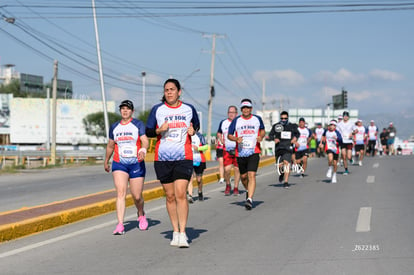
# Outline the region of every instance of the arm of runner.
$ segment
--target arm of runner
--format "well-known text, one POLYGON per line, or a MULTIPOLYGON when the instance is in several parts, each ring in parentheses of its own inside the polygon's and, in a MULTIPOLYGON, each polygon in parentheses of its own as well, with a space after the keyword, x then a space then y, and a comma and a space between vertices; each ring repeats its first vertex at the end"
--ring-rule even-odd
POLYGON ((147 136, 146 135, 142 135, 141 137, 140 135, 141 147, 138 152, 138 160, 140 161, 144 160, 149 146, 149 141, 147 136))
POLYGON ((110 170, 109 161, 113 153, 115 146, 115 141, 111 139, 109 139, 106 149, 106 153, 104 163, 104 170, 107 172, 111 171, 110 170))

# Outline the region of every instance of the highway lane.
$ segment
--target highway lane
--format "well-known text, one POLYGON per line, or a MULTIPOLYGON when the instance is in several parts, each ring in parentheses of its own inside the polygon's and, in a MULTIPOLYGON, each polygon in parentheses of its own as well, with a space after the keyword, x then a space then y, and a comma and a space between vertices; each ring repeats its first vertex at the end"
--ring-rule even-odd
POLYGON ((127 208, 127 234, 122 236, 111 236, 115 222, 115 212, 105 215, 6 243, 0 245, 0 270, 5 274, 49 274, 53 273, 70 274, 160 274, 249 274, 414 274, 414 214, 412 169, 414 157, 401 157, 367 158, 362 167, 351 166, 349 176, 338 175, 338 184, 328 183, 325 178, 326 159, 313 159, 309 165, 308 176, 303 179, 291 177, 292 189, 286 190, 276 182, 274 167, 270 166, 259 169, 257 192, 255 196, 255 208, 251 211, 246 211, 243 206, 243 195, 238 197, 224 197, 224 185, 212 184, 205 187, 206 201, 191 204, 187 233, 191 239, 190 249, 180 249, 169 246, 171 227, 166 212, 163 199, 146 202, 146 209, 150 222, 150 230, 142 232, 137 229, 135 209, 127 208))

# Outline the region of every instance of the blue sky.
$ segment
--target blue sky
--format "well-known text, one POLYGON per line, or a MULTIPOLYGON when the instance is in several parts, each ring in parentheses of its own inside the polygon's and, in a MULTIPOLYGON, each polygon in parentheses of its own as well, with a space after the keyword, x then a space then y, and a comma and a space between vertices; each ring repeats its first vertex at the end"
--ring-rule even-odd
MULTIPOLYGON (((343 86, 349 92, 349 108, 358 109, 361 115, 377 113, 388 113, 412 118, 414 79, 414 37, 412 33, 414 25, 414 9, 381 11, 349 12, 366 7, 333 7, 332 4, 350 4, 401 3, 414 5, 409 1, 233 1, 229 2, 195 1, 96 1, 98 26, 102 53, 106 98, 118 102, 126 98, 133 99, 138 110, 142 110, 142 71, 146 71, 146 110, 158 102, 162 95, 162 84, 170 76, 180 79, 184 87, 183 100, 192 104, 203 113, 203 120, 207 119, 207 106, 209 91, 212 39, 210 34, 216 34, 215 85, 216 96, 213 101, 213 132, 217 127, 218 121, 226 116, 226 107, 231 104, 238 104, 245 96, 254 100, 254 109, 261 109, 263 81, 265 81, 266 109, 278 108, 281 101, 285 108, 323 108, 331 101, 332 95, 339 94, 343 86), (288 3, 298 5, 328 4, 328 9, 322 7, 239 9, 244 6, 283 5, 288 3), (270 14, 233 15, 238 12, 259 12, 274 12, 270 14), (311 11, 323 11, 348 9, 348 12, 321 12, 307 13, 311 11), (217 12, 230 13, 226 15, 206 15, 217 12), (202 6, 215 8, 203 10, 202 6), (224 9, 224 4, 232 8, 224 9), (277 12, 296 11, 292 13, 277 12)), ((0 6, 1 16, 17 18, 14 25, 0 20, 0 64, 15 64, 17 72, 44 76, 45 82, 52 78, 53 72, 53 59, 59 60, 59 78, 73 81, 75 97, 86 96, 93 99, 101 99, 93 19, 90 1, 42 1, 32 0, 28 1, 1 1, 0 6)))

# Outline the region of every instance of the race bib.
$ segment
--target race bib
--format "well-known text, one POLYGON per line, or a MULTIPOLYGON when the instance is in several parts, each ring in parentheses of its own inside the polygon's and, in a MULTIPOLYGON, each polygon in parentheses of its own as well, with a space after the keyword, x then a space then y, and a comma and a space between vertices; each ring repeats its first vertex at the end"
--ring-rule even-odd
POLYGON ((291 132, 287 131, 282 131, 281 134, 281 138, 284 139, 291 139, 291 132))
POLYGON ((123 146, 121 149, 120 156, 126 158, 137 157, 137 147, 135 146, 123 146))
POLYGON ((334 139, 330 139, 327 141, 327 145, 328 149, 332 150, 336 150, 337 149, 336 140, 334 139))
POLYGON ((394 131, 393 133, 392 131, 390 134, 390 137, 394 137, 395 135, 394 131))
POLYGON ((351 134, 347 133, 343 135, 343 143, 352 143, 352 139, 348 136, 351 134))
POLYGON ((181 129, 179 128, 175 128, 177 129, 169 129, 168 131, 168 135, 166 139, 166 140, 171 142, 180 143, 181 141, 182 136, 181 135, 181 129))
POLYGON ((307 138, 305 137, 300 137, 298 141, 299 144, 302 145, 307 145, 307 138))
POLYGON ((242 145, 242 147, 246 149, 250 149, 255 148, 255 142, 251 140, 243 140, 242 145))

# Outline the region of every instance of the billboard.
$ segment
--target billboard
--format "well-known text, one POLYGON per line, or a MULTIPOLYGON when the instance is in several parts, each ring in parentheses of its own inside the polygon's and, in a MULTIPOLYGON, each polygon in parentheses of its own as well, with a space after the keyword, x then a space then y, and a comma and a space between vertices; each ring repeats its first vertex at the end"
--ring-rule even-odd
MULTIPOLYGON (((51 122, 52 100, 37 98, 13 98, 10 107, 10 139, 12 143, 27 144, 42 144, 46 143, 48 139, 47 135, 48 129, 51 137, 51 122)), ((100 144, 105 143, 106 137, 98 137, 87 135, 82 119, 89 114, 103 111, 102 102, 93 100, 58 99, 56 113, 56 143, 61 144, 100 144)), ((107 108, 108 112, 115 112, 115 101, 107 101, 107 108)))
POLYGON ((14 95, 10 94, 0 94, 0 134, 9 134, 10 132, 10 103, 14 95))

